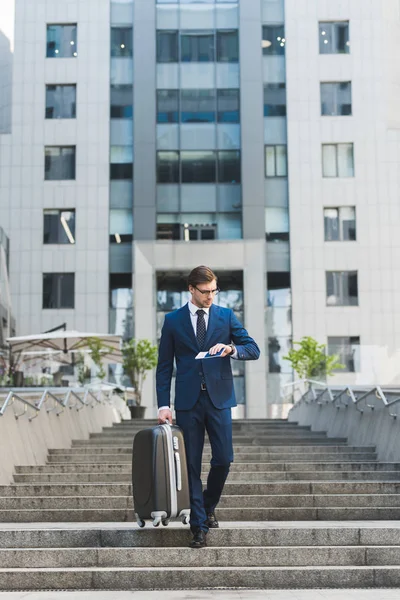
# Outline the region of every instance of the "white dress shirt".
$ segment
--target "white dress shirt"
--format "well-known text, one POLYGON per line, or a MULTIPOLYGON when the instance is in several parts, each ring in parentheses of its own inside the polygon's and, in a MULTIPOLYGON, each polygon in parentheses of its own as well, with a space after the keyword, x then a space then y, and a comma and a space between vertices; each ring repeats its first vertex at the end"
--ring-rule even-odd
MULTIPOLYGON (((188 306, 190 313, 190 317, 195 336, 197 337, 197 322, 198 318, 197 311, 200 309, 189 300, 188 306)), ((204 316, 206 331, 208 328, 209 316, 209 312, 210 308, 203 308, 204 314, 205 312, 204 316)), ((230 356, 233 359, 237 359, 237 352, 236 347, 234 351, 230 356)), ((158 409, 159 411, 171 408, 168 406, 163 406, 158 409)))

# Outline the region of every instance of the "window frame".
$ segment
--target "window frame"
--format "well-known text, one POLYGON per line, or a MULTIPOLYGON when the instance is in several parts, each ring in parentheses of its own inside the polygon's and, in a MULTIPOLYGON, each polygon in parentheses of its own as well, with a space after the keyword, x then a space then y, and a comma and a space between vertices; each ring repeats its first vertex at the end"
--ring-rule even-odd
POLYGON ((334 179, 339 178, 350 179, 355 177, 355 171, 354 148, 354 142, 336 142, 332 143, 328 143, 322 143, 322 150, 321 154, 322 158, 322 175, 324 179, 334 179), (339 146, 351 146, 352 152, 352 175, 343 175, 339 173, 339 146), (324 151, 324 147, 325 148, 330 146, 335 148, 335 167, 336 175, 325 175, 324 151))
POLYGON ((76 292, 75 287, 75 273, 71 272, 44 272, 42 275, 42 310, 75 310, 75 296, 76 292), (50 276, 57 277, 56 284, 56 306, 45 305, 45 276, 50 276), (66 276, 72 276, 73 295, 72 296, 73 302, 73 306, 66 306, 62 301, 62 278, 66 276))
POLYGON ((358 271, 325 271, 326 289, 326 306, 330 308, 343 307, 359 307, 359 302, 358 271), (331 283, 335 297, 338 301, 334 303, 329 303, 328 287, 331 283), (357 295, 353 297, 350 293, 351 284, 350 277, 355 276, 355 280, 357 295), (350 302, 350 298, 354 298, 355 302, 350 302), (332 281, 327 280, 332 276, 332 281), (338 293, 336 294, 335 288, 337 288, 338 293), (344 302, 347 297, 348 302, 344 302))
MULTIPOLYGON (((44 148, 45 152, 44 154, 45 158, 44 180, 47 181, 76 181, 76 145, 55 146, 57 145, 46 145, 44 148), (73 177, 63 178, 46 177, 46 174, 51 170, 46 168, 48 162, 46 154, 46 149, 54 149, 56 148, 61 151, 68 149, 74 149, 73 158, 73 177)), ((60 153, 60 157, 62 155, 60 151, 60 153)))
MULTIPOLYGON (((345 117, 352 116, 352 109, 353 111, 352 102, 352 81, 324 81, 320 83, 320 95, 321 117, 345 117), (332 103, 336 110, 335 112, 323 112, 323 86, 339 86, 345 84, 350 86, 349 90, 350 92, 350 113, 340 113, 338 110, 339 106, 338 95, 338 89, 335 89, 333 102, 332 103)), ((341 106, 345 106, 344 104, 341 106)))
POLYGON ((118 25, 112 24, 110 34, 110 54, 111 58, 133 58, 133 27, 128 25, 118 25), (119 31, 124 33, 121 37, 120 44, 115 44, 113 38, 113 31, 119 31))
POLYGON ((274 82, 270 83, 264 83, 263 88, 263 114, 264 118, 277 117, 281 117, 283 118, 287 116, 287 101, 286 86, 286 82, 279 82, 277 83, 274 82), (273 104, 265 102, 266 98, 265 96, 267 90, 273 91, 274 90, 284 90, 284 104, 273 104), (269 107, 268 111, 266 111, 266 107, 269 107))
POLYGON ((341 205, 343 206, 325 207, 323 208, 324 230, 324 242, 353 242, 357 241, 357 215, 356 206, 345 206, 341 205), (345 239, 344 236, 343 224, 344 222, 341 217, 341 213, 344 209, 352 209, 354 213, 354 239, 345 239), (337 210, 337 220, 338 224, 337 228, 338 234, 338 239, 328 239, 327 236, 328 229, 327 228, 325 212, 329 210, 337 210))
POLYGON ((78 55, 78 23, 46 23, 46 58, 76 58, 78 55), (70 40, 70 46, 66 46, 68 49, 72 45, 76 51, 71 54, 61 54, 57 53, 57 50, 54 50, 54 55, 49 54, 49 43, 51 43, 48 38, 49 28, 52 27, 70 27, 75 28, 75 34, 74 38, 70 40))
POLYGON ((288 178, 288 171, 287 148, 287 144, 265 144, 264 147, 265 176, 265 178, 288 178), (277 154, 278 156, 277 149, 280 148, 285 148, 284 154, 285 160, 285 174, 281 175, 277 173, 278 169, 277 168, 278 163, 277 154), (267 148, 274 148, 274 174, 268 174, 267 161, 267 148))
POLYGON ((116 119, 133 119, 133 84, 110 84, 110 120, 116 119), (117 92, 119 90, 116 88, 125 88, 120 91, 125 92, 132 90, 131 100, 131 104, 114 104, 115 100, 113 100, 113 92, 117 92), (128 109, 128 114, 122 114, 122 111, 126 111, 124 110, 128 109), (117 109, 121 111, 119 115, 117 109))
MULTIPOLYGON (((45 119, 49 120, 77 119, 77 84, 45 84, 45 119), (57 88, 61 88, 63 90, 66 88, 72 88, 74 91, 74 99, 73 108, 74 106, 73 116, 48 116, 47 112, 49 107, 48 104, 48 94, 51 87, 57 88)), ((62 98, 62 109, 65 105, 64 98, 62 98)))
POLYGON ((319 55, 345 55, 350 54, 350 20, 334 20, 332 21, 319 21, 318 24, 319 51, 319 55), (326 29, 331 28, 331 34, 332 44, 333 46, 337 38, 337 27, 347 25, 347 40, 344 51, 339 51, 323 52, 324 45, 322 44, 321 35, 323 38, 321 30, 323 26, 326 29))
POLYGON ((346 369, 335 369, 334 372, 343 373, 357 373, 361 372, 361 356, 355 356, 355 348, 361 349, 361 340, 360 336, 328 336, 326 346, 328 355, 332 356, 336 354, 339 358, 339 362, 345 365, 346 369), (348 368, 351 362, 353 363, 354 369, 348 368), (333 345, 337 351, 331 352, 333 345), (333 340, 341 340, 340 345, 338 341, 336 344, 333 340), (353 356, 350 356, 351 352, 353 356))
POLYGON ((286 41, 285 34, 285 23, 277 23, 265 24, 265 22, 262 26, 262 52, 263 56, 285 56, 285 45, 286 41), (266 35, 266 29, 273 30, 273 35, 268 36, 272 38, 277 34, 276 40, 269 40, 266 35), (263 44, 267 41, 271 41, 270 47, 263 44), (280 35, 279 29, 282 29, 282 35, 280 35), (282 39, 278 39, 279 36, 282 39))
POLYGON ((43 245, 76 245, 76 208, 68 209, 54 209, 50 208, 48 209, 43 209, 43 245), (48 217, 50 213, 56 213, 57 211, 58 215, 57 241, 46 241, 45 237, 46 233, 46 227, 45 223, 46 219, 46 212, 48 217), (72 230, 68 222, 67 222, 66 226, 62 225, 62 220, 63 213, 73 213, 74 217, 73 222, 73 228, 72 230), (60 233, 64 230, 60 229, 60 224, 64 227, 65 235, 68 241, 64 241, 60 240, 60 233), (67 227, 74 241, 71 241, 68 234, 66 230, 67 227))

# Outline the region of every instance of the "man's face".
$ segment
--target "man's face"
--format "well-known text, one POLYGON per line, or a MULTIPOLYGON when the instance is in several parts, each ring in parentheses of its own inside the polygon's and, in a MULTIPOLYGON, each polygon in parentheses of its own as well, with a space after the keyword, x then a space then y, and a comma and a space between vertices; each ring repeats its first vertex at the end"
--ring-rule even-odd
POLYGON ((210 282, 198 284, 196 287, 192 286, 189 286, 189 290, 192 295, 192 303, 199 308, 209 308, 212 304, 214 300, 217 289, 217 283, 215 279, 210 282))

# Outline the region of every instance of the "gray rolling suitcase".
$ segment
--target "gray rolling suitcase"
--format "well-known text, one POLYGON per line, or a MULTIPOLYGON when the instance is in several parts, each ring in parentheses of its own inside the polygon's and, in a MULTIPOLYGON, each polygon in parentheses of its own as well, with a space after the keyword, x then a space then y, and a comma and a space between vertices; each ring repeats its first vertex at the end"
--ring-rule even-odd
POLYGON ((188 524, 190 515, 190 504, 186 457, 183 433, 179 427, 166 424, 142 430, 136 434, 133 444, 132 475, 134 508, 137 522, 140 527, 145 527, 145 520, 151 519, 155 528, 161 523, 168 526, 170 519, 180 518, 184 524, 188 524))

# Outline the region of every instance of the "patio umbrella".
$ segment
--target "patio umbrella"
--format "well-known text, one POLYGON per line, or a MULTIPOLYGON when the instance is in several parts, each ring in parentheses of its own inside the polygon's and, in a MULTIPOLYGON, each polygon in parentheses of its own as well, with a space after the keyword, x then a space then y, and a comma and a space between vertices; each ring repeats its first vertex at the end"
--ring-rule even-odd
POLYGON ((103 346, 101 353, 105 363, 113 363, 122 362, 121 343, 121 336, 110 334, 86 333, 71 330, 69 331, 57 331, 41 334, 8 338, 7 340, 13 355, 18 357, 18 360, 28 361, 35 357, 36 359, 41 356, 53 359, 61 363, 73 363, 74 355, 81 353, 89 355, 91 351, 89 345, 91 339, 101 340, 103 346))
POLYGON ((48 333, 17 337, 13 337, 6 340, 14 353, 31 352, 40 352, 44 350, 48 350, 62 352, 65 354, 75 351, 80 351, 84 349, 88 349, 88 343, 94 338, 101 341, 109 352, 119 351, 121 343, 121 336, 110 334, 86 333, 71 330, 69 331, 57 331, 48 333))

